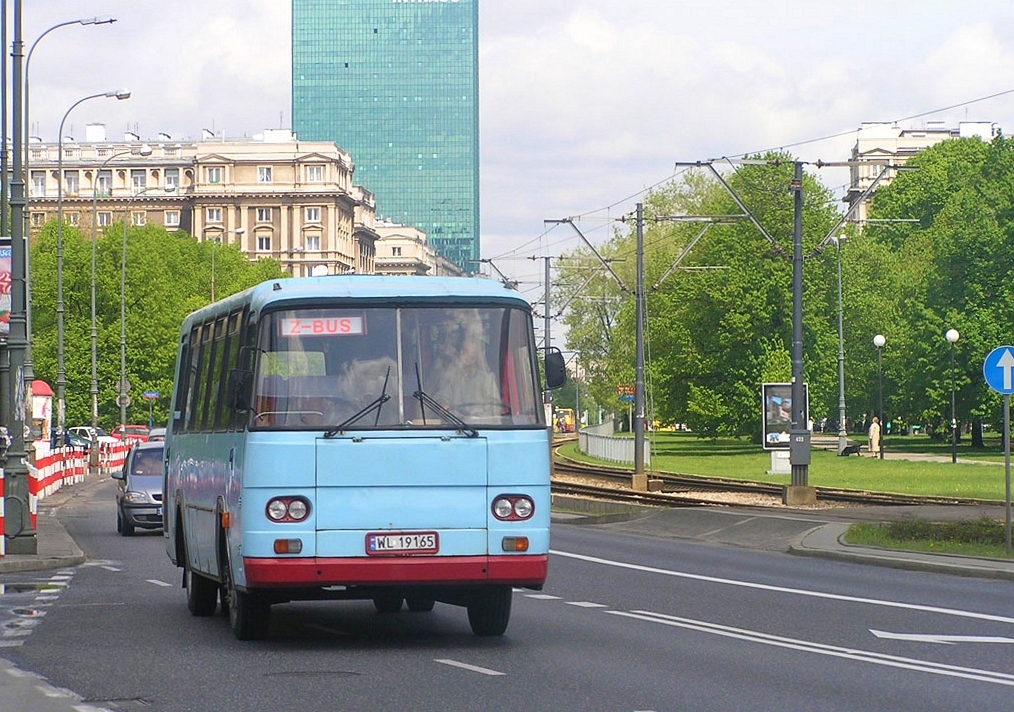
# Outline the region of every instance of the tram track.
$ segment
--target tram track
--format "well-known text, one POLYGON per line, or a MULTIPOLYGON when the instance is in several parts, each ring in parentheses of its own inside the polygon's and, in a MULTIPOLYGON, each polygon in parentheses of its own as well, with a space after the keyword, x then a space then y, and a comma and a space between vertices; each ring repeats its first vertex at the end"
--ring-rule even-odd
MULTIPOLYGON (((555 494, 594 497, 618 502, 637 503, 655 506, 693 506, 721 504, 725 506, 757 506, 756 497, 782 499, 784 486, 778 484, 708 477, 676 473, 650 473, 649 478, 660 481, 661 492, 635 492, 629 488, 633 470, 601 465, 590 465, 563 458, 556 452, 559 441, 554 446, 554 476, 551 489, 555 494), (725 494, 730 496, 720 501, 715 500, 715 494, 725 494), (740 495, 749 500, 739 503, 734 495, 740 495), (584 482, 576 483, 565 478, 581 478, 584 482)), ((922 496, 816 487, 817 502, 857 506, 960 505, 989 505, 997 502, 977 499, 922 496)))

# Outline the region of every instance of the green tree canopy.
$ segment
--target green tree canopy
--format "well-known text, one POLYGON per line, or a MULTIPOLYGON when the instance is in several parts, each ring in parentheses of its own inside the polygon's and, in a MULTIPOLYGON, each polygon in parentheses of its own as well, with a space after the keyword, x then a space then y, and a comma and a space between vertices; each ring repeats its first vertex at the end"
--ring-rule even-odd
MULTIPOLYGON (((185 315, 210 302, 212 255, 214 249, 216 299, 224 297, 269 279, 287 276, 274 259, 252 262, 234 246, 200 242, 181 231, 171 233, 159 226, 129 227, 126 236, 126 270, 121 270, 125 226, 121 223, 108 226, 96 241, 96 339, 99 424, 108 428, 118 421, 117 386, 120 379, 120 311, 121 275, 125 275, 125 333, 126 371, 132 399, 127 418, 132 422, 147 422, 149 404, 140 397, 145 391, 157 391, 161 396, 153 405, 153 421, 164 424, 168 417, 179 329, 185 315)), ((66 425, 91 423, 91 287, 92 242, 70 225, 63 226, 64 357, 66 377, 66 425)), ((54 221, 33 238, 30 261, 32 300, 32 352, 35 377, 46 381, 57 391, 57 229, 54 221)))

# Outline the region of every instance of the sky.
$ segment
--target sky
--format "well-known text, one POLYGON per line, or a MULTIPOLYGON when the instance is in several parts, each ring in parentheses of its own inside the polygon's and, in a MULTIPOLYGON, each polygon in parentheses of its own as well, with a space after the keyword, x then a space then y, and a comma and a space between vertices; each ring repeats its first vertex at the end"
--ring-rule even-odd
MULTIPOLYGON (((520 0, 480 0, 480 172, 482 256, 515 279, 533 302, 542 295, 542 257, 564 254, 580 245, 578 235, 566 225, 549 228, 543 221, 570 217, 593 242, 602 242, 648 190, 675 175, 675 162, 706 160, 785 146, 802 160, 846 161, 861 123, 899 121, 903 127, 918 127, 929 121, 992 121, 1008 133, 1014 125, 1014 93, 968 104, 1014 88, 1014 3, 1005 0, 520 0)), ((104 122, 111 138, 129 130, 149 139, 162 131, 178 139, 198 138, 205 127, 236 138, 291 125, 290 3, 281 0, 24 0, 25 50, 47 28, 59 22, 98 15, 118 18, 113 25, 60 27, 39 43, 30 65, 31 133, 54 142, 63 113, 82 96, 125 87, 133 93, 128 101, 96 100, 80 105, 67 121, 68 135, 83 135, 85 123, 104 122)), ((825 185, 836 189, 848 179, 840 169, 811 169, 825 185)))

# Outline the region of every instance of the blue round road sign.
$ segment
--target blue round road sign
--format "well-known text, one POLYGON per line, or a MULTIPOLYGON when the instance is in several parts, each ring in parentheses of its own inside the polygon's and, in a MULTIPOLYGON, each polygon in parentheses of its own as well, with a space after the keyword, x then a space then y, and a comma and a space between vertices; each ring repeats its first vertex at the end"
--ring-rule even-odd
POLYGON ((983 374, 988 386, 1000 394, 1007 395, 1014 393, 1014 346, 1001 346, 992 350, 987 356, 983 365, 983 374))

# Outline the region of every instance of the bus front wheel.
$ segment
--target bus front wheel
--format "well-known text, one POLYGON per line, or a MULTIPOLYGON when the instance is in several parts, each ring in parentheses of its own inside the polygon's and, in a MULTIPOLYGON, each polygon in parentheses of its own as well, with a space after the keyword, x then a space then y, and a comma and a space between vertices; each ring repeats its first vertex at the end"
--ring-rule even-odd
POLYGON ((472 593, 467 604, 468 619, 473 633, 477 636, 500 636, 505 632, 509 622, 512 600, 512 588, 508 586, 492 586, 487 588, 478 589, 472 593))
POLYGON ((231 627, 236 638, 243 641, 252 640, 262 640, 268 637, 270 622, 270 603, 261 595, 237 590, 233 579, 231 566, 227 558, 223 558, 225 565, 224 569, 225 583, 228 600, 228 610, 231 627))

